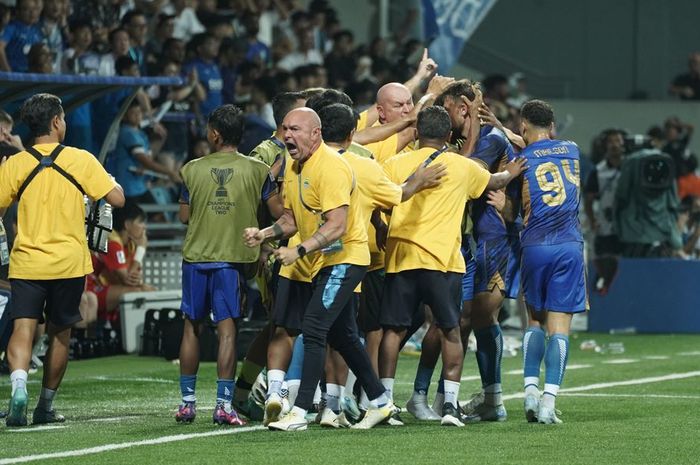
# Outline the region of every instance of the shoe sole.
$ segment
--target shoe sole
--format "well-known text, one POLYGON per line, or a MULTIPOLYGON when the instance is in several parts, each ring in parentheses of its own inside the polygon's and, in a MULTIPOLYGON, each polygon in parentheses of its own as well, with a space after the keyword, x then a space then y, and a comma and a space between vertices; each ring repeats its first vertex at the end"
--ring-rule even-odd
POLYGON ((449 426, 462 427, 465 425, 460 420, 455 417, 451 415, 447 415, 441 418, 441 426, 449 426))
POLYGON ((265 427, 271 423, 278 421, 282 410, 282 402, 270 402, 265 405, 265 427))
POLYGON ((11 399, 9 411, 6 420, 6 426, 11 427, 18 427, 27 426, 27 406, 28 400, 26 394, 23 396, 16 396, 11 399))

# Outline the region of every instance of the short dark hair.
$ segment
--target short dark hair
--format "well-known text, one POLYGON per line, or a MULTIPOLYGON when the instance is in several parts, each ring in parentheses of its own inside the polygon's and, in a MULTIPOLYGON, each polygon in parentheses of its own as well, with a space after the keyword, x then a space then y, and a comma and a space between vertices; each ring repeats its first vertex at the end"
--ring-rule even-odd
POLYGON ((116 59, 115 64, 115 70, 117 75, 123 75, 125 71, 129 69, 138 64, 134 59, 127 55, 120 57, 116 59))
POLYGON ((137 9, 132 9, 124 14, 121 21, 121 26, 125 26, 130 24, 132 19, 137 16, 142 16, 146 17, 146 15, 144 11, 137 9))
POLYGON ((333 35, 333 41, 336 42, 342 39, 343 38, 347 38, 352 41, 354 40, 354 36, 352 32, 348 29, 344 29, 337 32, 333 35))
POLYGON ((304 99, 303 95, 298 92, 285 92, 277 94, 273 97, 272 102, 273 116, 277 127, 281 125, 285 117, 294 107, 297 101, 304 99))
POLYGON ((123 230, 125 226, 125 222, 129 220, 146 219, 146 215, 144 211, 137 203, 132 200, 127 200, 122 208, 114 209, 113 216, 113 229, 117 231, 123 230))
POLYGON ((554 120, 554 113, 552 108, 547 102, 540 100, 534 99, 526 102, 522 107, 520 112, 521 117, 537 127, 544 128, 550 127, 554 120))
POLYGON ((356 128, 357 122, 356 114, 350 106, 340 103, 333 103, 322 108, 317 112, 321 121, 322 134, 323 140, 327 142, 338 143, 346 141, 350 136, 353 130, 356 128))
POLYGON ((476 96, 474 90, 475 84, 468 80, 460 80, 449 85, 435 100, 435 105, 444 106, 445 100, 449 98, 456 101, 461 101, 461 96, 466 96, 472 102, 476 96))
POLYGON ((109 32, 108 39, 110 46, 112 43, 116 35, 121 32, 126 33, 128 37, 128 31, 121 27, 119 27, 109 32))
POLYGON ((417 123, 418 139, 432 139, 446 141, 448 138, 452 129, 452 124, 448 112, 441 106, 437 106, 433 105, 423 109, 418 114, 417 123))
POLYGON ((238 146, 242 138, 245 122, 244 114, 240 108, 231 104, 226 104, 215 109, 210 115, 208 119, 208 125, 210 129, 215 130, 220 134, 225 144, 234 146, 238 146))
POLYGON ((313 96, 308 99, 305 106, 312 109, 317 113, 323 108, 329 105, 338 103, 351 107, 354 105, 352 100, 346 93, 333 89, 325 89, 322 93, 313 96))
POLYGON ((53 94, 41 93, 31 97, 24 102, 20 110, 20 119, 29 129, 32 137, 34 138, 50 134, 51 128, 51 123, 54 117, 62 115, 64 112, 61 99, 53 94))
POLYGON ((253 87, 261 91, 265 96, 267 101, 272 101, 277 92, 277 82, 273 76, 266 75, 258 78, 253 81, 253 87))

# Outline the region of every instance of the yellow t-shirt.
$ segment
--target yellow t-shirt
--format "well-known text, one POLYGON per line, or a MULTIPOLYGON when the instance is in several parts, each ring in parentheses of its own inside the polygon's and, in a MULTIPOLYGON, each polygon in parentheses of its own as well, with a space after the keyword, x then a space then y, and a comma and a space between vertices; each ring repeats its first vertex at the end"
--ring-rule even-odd
MULTIPOLYGON (((47 168, 37 174, 23 193, 18 208, 18 229, 10 259, 9 278, 47 280, 79 277, 90 274, 93 270, 85 233, 85 209, 83 196, 75 186, 56 170, 47 168)), ((86 151, 66 146, 56 160, 56 164, 72 176, 92 199, 101 199, 113 189, 116 185, 96 158, 86 151)), ((0 168, 0 208, 6 208, 15 200, 19 189, 38 162, 32 155, 24 151, 9 158, 0 168)), ((56 143, 34 145, 35 149, 44 156, 49 155, 57 145, 56 143)))
POLYGON ((285 200, 285 208, 293 210, 301 241, 309 239, 318 229, 323 222, 323 213, 344 206, 348 206, 346 232, 340 239, 342 245, 339 249, 326 252, 317 251, 310 254, 312 261, 317 255, 322 262, 321 267, 343 264, 352 264, 364 266, 369 265, 369 254, 367 242, 367 232, 362 219, 360 209, 360 191, 356 188, 353 171, 346 161, 334 150, 322 143, 318 149, 301 165, 296 161, 286 169, 284 182, 285 200))
MULTIPOLYGON (((490 179, 490 173, 473 161, 453 152, 443 152, 432 162, 446 165, 447 173, 438 187, 422 191, 393 209, 389 229, 386 253, 386 273, 395 273, 406 270, 423 269, 465 273, 465 264, 459 250, 461 243, 461 225, 465 202, 480 197, 484 191, 490 179)), ((437 150, 427 147, 411 152, 395 156, 384 164, 384 169, 388 177, 396 184, 403 183, 415 170, 422 163, 437 150)))
POLYGON ((367 126, 368 114, 368 110, 364 110, 364 111, 360 113, 359 118, 357 122, 356 131, 364 130, 367 126))

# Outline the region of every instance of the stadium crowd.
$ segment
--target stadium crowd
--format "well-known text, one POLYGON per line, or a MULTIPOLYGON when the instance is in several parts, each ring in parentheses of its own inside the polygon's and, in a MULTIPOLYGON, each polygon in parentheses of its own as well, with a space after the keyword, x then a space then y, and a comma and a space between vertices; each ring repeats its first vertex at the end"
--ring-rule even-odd
MULTIPOLYGON (((617 255, 696 257, 700 249, 700 187, 695 156, 687 149, 694 127, 673 117, 638 139, 617 128, 603 131, 585 157, 573 143, 557 140, 552 108, 528 96, 524 76, 487 76, 480 84, 443 76, 418 40, 377 40, 357 46, 326 0, 315 0, 304 10, 293 1, 231 1, 222 10, 216 1, 65 1, 18 0, 14 10, 0 9, 0 71, 110 76, 180 76, 182 86, 142 88, 125 112, 114 150, 105 165, 123 191, 124 207, 117 209, 108 254, 92 253, 92 270, 71 318, 49 320, 49 345, 64 344, 66 323, 114 320, 123 293, 154 289, 144 282, 141 267, 147 244, 145 212, 138 205, 161 202, 180 202, 179 219, 188 226, 183 248, 183 312, 186 316, 180 356, 182 402, 175 417, 179 423, 195 420, 199 334, 211 310, 219 336, 216 424, 244 425, 239 413, 279 430, 305 430, 309 417, 328 427, 370 428, 381 422, 402 425, 392 394, 398 351, 419 326, 430 322, 407 411, 419 418, 457 427, 469 422, 506 420, 499 379, 503 339, 497 316, 504 299, 524 296, 530 316, 523 343, 526 420, 559 424, 554 402, 564 375, 572 314, 586 310, 582 236, 577 198, 584 197, 584 220, 592 234, 600 291, 609 284, 617 255), (240 282, 257 275, 270 308, 270 322, 251 346, 236 381, 235 331, 242 315, 240 282), (483 392, 465 406, 457 402, 466 341, 473 331, 483 392), (440 354, 443 363, 434 403, 428 405, 428 390, 440 354), (162 107, 181 117, 159 119, 162 107), (540 384, 540 365, 545 362, 545 382, 540 384), (561 271, 565 282, 549 279, 561 271), (258 217, 260 203, 268 210, 258 217)), ((0 113, 0 147, 5 155, 26 154, 35 136, 95 153, 127 92, 114 92, 67 115, 61 132, 62 109, 45 127, 31 126, 27 104, 20 113, 31 134, 24 141, 12 134, 13 118, 0 113)), ((26 425, 27 341, 34 339, 34 329, 13 332, 9 357, 13 387, 8 426, 26 425)), ((66 361, 50 359, 57 372, 45 379, 33 423, 65 421, 52 407, 66 361)), ((11 247, 23 211, 6 218, 11 247)), ((93 193, 99 199, 114 186, 103 179, 93 193)), ((671 90, 688 99, 692 96, 677 78, 671 90)), ((13 297, 19 281, 37 279, 12 271, 13 297)), ((40 319, 34 314, 11 314, 13 319, 40 319)), ((6 192, 0 198, 7 208, 14 193, 6 192)))

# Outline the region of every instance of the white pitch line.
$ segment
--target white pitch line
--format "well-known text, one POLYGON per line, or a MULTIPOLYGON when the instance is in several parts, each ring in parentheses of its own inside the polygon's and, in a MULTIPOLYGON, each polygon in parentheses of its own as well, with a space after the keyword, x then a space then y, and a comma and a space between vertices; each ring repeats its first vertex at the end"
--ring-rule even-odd
POLYGON ((647 356, 643 356, 642 358, 648 360, 666 360, 670 359, 670 357, 665 355, 651 355, 647 356))
POLYGON ((700 399, 700 396, 696 395, 674 395, 652 394, 625 394, 603 393, 568 393, 564 392, 563 395, 570 397, 604 397, 627 398, 650 398, 673 399, 700 399))
MULTIPOLYGON (((568 371, 572 370, 581 369, 591 368, 593 366, 589 364, 573 364, 571 365, 567 365, 566 370, 568 371)), ((522 367, 521 369, 507 371, 502 374, 509 375, 521 375, 522 377, 523 371, 522 367)))
POLYGON ((0 465, 5 465, 30 462, 40 460, 82 456, 100 453, 109 451, 118 450, 141 446, 161 444, 181 441, 198 438, 225 435, 249 432, 265 429, 262 425, 256 426, 236 428, 199 433, 174 435, 167 436, 145 440, 131 442, 110 444, 94 447, 69 451, 31 455, 4 459, 0 459, 0 465))
POLYGON ((603 364, 627 364, 636 363, 640 361, 639 359, 614 359, 610 360, 602 361, 603 364))
POLYGON ((691 351, 689 352, 681 352, 676 355, 685 356, 700 356, 700 351, 691 351))
POLYGON ((10 428, 6 429, 7 432, 18 433, 30 433, 34 432, 66 428, 66 425, 46 425, 44 426, 40 426, 24 428, 20 428, 16 429, 10 428))
POLYGON ((85 421, 92 422, 113 422, 126 420, 140 418, 138 415, 132 415, 130 416, 111 417, 101 418, 95 418, 87 420, 85 421))
MULTIPOLYGON (((622 381, 603 383, 598 383, 594 384, 562 389, 558 392, 565 393, 582 392, 592 390, 613 387, 646 384, 657 382, 690 378, 700 376, 700 371, 692 371, 694 372, 676 373, 662 376, 642 378, 622 381)), ((517 393, 503 396, 503 401, 514 399, 524 398, 524 392, 517 393)))
MULTIPOLYGON (((262 425, 247 427, 190 434, 174 435, 139 441, 106 445, 70 451, 32 455, 5 459, 0 459, 0 465, 6 465, 30 462, 39 460, 80 456, 147 445, 153 445, 187 440, 195 438, 215 436, 250 432, 265 429, 262 425)), ((689 378, 700 376, 700 371, 693 371, 684 373, 675 373, 667 375, 604 383, 599 383, 560 390, 560 393, 572 393, 612 387, 635 385, 689 378)), ((503 396, 503 401, 525 397, 523 392, 503 396)))

